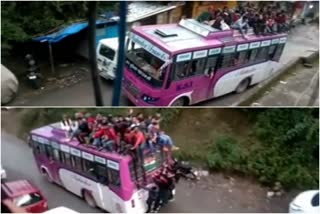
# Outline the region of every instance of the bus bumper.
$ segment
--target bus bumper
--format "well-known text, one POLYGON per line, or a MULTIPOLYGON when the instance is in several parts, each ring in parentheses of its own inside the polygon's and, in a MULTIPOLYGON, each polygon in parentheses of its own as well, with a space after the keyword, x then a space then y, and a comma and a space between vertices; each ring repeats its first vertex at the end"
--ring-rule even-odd
POLYGON ((155 106, 155 105, 144 102, 142 99, 135 98, 135 97, 131 95, 125 87, 122 88, 124 89, 122 89, 124 93, 125 96, 136 106, 155 106))

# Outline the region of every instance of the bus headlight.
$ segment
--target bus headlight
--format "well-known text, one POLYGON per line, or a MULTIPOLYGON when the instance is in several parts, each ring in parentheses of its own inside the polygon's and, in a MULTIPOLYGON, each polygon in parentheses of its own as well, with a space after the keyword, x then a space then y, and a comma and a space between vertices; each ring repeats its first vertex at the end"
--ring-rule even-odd
POLYGON ((157 98, 149 96, 145 94, 143 95, 142 96, 142 100, 148 103, 152 103, 157 101, 161 98, 157 98))

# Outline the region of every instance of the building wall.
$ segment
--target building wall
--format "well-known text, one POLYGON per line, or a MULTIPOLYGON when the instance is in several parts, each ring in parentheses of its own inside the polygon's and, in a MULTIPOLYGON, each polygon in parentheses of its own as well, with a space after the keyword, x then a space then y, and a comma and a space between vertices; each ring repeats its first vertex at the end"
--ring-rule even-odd
POLYGON ((192 14, 192 18, 196 18, 197 17, 202 13, 206 11, 208 11, 209 7, 213 7, 215 9, 221 8, 222 10, 224 6, 228 7, 230 9, 234 9, 237 5, 237 1, 200 1, 199 2, 195 2, 193 3, 192 14))

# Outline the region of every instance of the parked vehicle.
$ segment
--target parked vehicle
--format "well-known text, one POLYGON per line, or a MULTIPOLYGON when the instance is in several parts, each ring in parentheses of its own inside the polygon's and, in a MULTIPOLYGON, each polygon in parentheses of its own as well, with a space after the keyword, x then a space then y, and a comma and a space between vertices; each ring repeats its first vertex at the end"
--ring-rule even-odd
POLYGON ((8 199, 13 201, 16 207, 20 207, 27 211, 25 212, 36 213, 41 213, 48 210, 48 207, 47 200, 37 188, 27 180, 17 180, 19 181, 14 181, 2 183, 1 186, 1 200, 8 200, 8 199))
MULTIPOLYGON (((118 38, 107 38, 109 39, 104 39, 100 40, 98 45, 97 48, 97 65, 99 72, 100 76, 106 79, 111 80, 115 79, 116 75, 117 64, 118 50, 119 47, 118 38)), ((133 47, 131 46, 127 48, 130 50, 133 47)), ((127 37, 126 40, 127 42, 127 37)))
POLYGON ((42 75, 41 75, 39 67, 38 67, 34 65, 35 66, 30 67, 27 71, 27 78, 29 83, 32 88, 37 89, 41 88, 42 84, 42 75))
POLYGON ((26 62, 27 68, 26 76, 31 87, 35 88, 33 89, 38 89, 41 87, 42 81, 42 76, 40 72, 40 69, 35 59, 31 54, 27 54, 25 58, 26 62))
POLYGON ((7 68, 3 65, 1 65, 1 104, 7 104, 13 100, 16 96, 18 92, 19 83, 15 75, 7 68))
POLYGON ((297 196, 294 199, 290 204, 289 209, 289 213, 320 213, 319 204, 319 190, 310 190, 301 193, 297 196))

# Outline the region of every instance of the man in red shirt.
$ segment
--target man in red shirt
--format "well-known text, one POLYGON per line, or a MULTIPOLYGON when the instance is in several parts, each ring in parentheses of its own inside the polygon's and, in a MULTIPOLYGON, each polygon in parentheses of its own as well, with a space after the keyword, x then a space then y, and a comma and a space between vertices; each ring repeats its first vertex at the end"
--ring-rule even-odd
POLYGON ((143 132, 139 129, 139 125, 133 125, 131 128, 131 132, 129 138, 129 142, 132 146, 130 150, 133 151, 135 151, 137 160, 141 163, 143 163, 143 151, 145 144, 145 137, 143 132))

